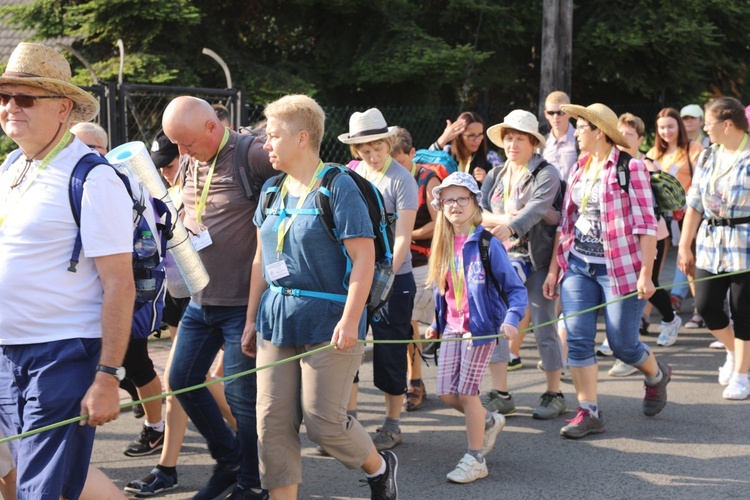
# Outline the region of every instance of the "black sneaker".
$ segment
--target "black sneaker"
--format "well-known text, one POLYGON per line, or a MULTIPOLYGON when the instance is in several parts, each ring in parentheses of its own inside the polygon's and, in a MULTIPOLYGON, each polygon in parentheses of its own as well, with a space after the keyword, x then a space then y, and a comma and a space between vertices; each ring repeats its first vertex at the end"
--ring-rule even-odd
POLYGON ((396 500, 398 497, 397 478, 398 460, 395 454, 391 451, 384 451, 380 453, 386 463, 386 469, 384 473, 379 476, 372 478, 368 478, 367 481, 371 489, 371 500, 396 500))
POLYGON ((132 410, 134 418, 139 419, 143 418, 145 416, 145 412, 143 407, 142 404, 137 404, 132 407, 132 410))
POLYGON ((510 371, 514 371, 523 368, 523 364, 521 359, 520 356, 519 357, 511 358, 508 364, 507 370, 510 371))
POLYGON ((164 432, 160 432, 150 427, 144 425, 141 433, 139 437, 125 448, 123 452, 126 456, 137 457, 149 455, 157 453, 163 448, 164 432))
POLYGON ((136 480, 129 483, 125 486, 124 491, 135 494, 138 497, 143 497, 152 496, 162 492, 170 490, 177 487, 178 476, 176 472, 172 475, 164 472, 157 468, 154 468, 151 473, 141 480, 136 480))
POLYGON ((230 495, 225 498, 225 500, 268 500, 270 497, 268 490, 257 488, 259 489, 244 488, 238 484, 234 488, 230 495))
POLYGON ((237 477, 239 473, 239 465, 229 468, 225 466, 216 465, 212 476, 209 481, 193 498, 193 500, 213 500, 217 498, 225 498, 233 489, 237 482, 237 477))

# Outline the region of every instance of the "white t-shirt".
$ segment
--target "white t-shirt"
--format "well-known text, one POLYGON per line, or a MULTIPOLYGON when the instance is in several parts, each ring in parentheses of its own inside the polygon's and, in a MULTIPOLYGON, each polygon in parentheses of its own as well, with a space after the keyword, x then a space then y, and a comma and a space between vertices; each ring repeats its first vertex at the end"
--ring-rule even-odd
POLYGON ((101 338, 101 312, 103 289, 92 257, 132 252, 133 211, 132 202, 122 182, 110 167, 100 166, 93 169, 86 180, 82 202, 81 231, 83 250, 75 273, 67 271, 77 231, 68 195, 70 177, 73 167, 83 155, 92 151, 76 138, 29 184, 40 161, 34 161, 20 186, 11 190, 10 186, 25 164, 23 155, 0 176, 0 213, 8 213, 0 229, 0 345, 33 344, 75 338, 101 338))

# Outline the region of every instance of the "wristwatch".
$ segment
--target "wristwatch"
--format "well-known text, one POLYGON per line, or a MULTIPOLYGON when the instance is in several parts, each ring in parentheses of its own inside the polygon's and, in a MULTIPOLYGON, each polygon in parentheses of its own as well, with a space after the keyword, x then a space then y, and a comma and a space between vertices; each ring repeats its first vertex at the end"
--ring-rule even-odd
POLYGON ((125 378, 126 372, 125 368, 121 366, 119 367, 113 367, 102 365, 101 364, 97 366, 97 371, 103 372, 111 375, 115 377, 118 381, 122 381, 125 378))

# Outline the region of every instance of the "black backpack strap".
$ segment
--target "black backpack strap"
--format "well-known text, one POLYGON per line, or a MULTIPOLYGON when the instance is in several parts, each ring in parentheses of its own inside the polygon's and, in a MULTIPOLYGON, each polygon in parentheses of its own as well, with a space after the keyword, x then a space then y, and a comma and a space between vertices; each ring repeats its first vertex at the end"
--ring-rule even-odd
POLYGON ((286 173, 281 173, 274 177, 273 177, 271 183, 263 194, 263 197, 261 205, 262 208, 261 213, 262 220, 265 220, 266 216, 268 215, 272 205, 286 177, 286 173))
POLYGON ((242 189, 247 199, 252 199, 256 196, 250 179, 247 162, 248 152, 255 138, 255 135, 239 134, 236 141, 233 162, 233 169, 235 181, 242 189))
POLYGON ((619 156, 616 167, 617 171, 616 170, 618 184, 622 190, 627 194, 629 190, 630 174, 629 168, 629 164, 633 157, 628 153, 624 151, 620 151, 619 156))
POLYGON ((486 277, 487 283, 491 281, 499 296, 506 306, 508 308, 508 299, 507 294, 501 287, 494 275, 490 263, 489 250, 491 242, 494 237, 486 228, 482 232, 480 239, 480 255, 485 273, 486 277))

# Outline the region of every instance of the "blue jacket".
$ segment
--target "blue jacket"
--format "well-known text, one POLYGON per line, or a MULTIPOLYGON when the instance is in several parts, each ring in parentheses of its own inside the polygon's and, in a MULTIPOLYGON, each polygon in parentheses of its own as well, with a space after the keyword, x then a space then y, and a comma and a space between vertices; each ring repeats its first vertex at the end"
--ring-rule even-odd
MULTIPOLYGON (((488 282, 482 262, 479 247, 483 226, 479 225, 467 240, 463 248, 464 271, 466 279, 466 288, 469 310, 469 325, 472 336, 498 335, 501 324, 507 323, 516 327, 524 316, 528 301, 527 291, 510 262, 504 247, 498 239, 492 238, 489 249, 490 267, 499 286, 506 293, 509 305, 505 304, 491 280, 488 282)), ((434 291, 436 310, 436 329, 441 335, 446 327, 447 306, 446 299, 435 286, 434 291)), ((474 340, 475 345, 480 345, 495 341, 495 339, 474 340)))

